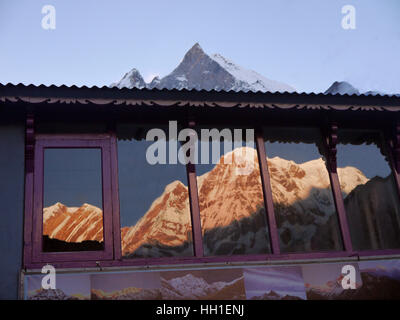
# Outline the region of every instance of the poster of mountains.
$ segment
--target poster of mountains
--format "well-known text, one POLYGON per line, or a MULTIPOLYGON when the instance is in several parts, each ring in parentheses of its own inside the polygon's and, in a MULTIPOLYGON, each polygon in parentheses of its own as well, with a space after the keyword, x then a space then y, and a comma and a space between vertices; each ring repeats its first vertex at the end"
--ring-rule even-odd
POLYGON ((241 268, 223 269, 219 269, 174 271, 165 272, 161 273, 161 289, 163 299, 170 300, 246 300, 243 272, 241 268))
POLYGON ((302 267, 304 283, 308 300, 345 300, 354 298, 354 294, 358 289, 362 287, 362 281, 360 275, 359 268, 357 263, 328 263, 326 264, 313 264, 303 265, 302 267), (342 281, 347 272, 343 273, 343 266, 350 266, 354 267, 355 273, 355 280, 350 280, 350 284, 354 289, 344 289, 343 286, 342 281))
POLYGON ((89 273, 79 273, 77 274, 62 274, 56 275, 55 289, 46 289, 42 288, 42 281, 47 274, 38 274, 26 276, 24 279, 24 299, 31 300, 90 300, 91 276, 89 273))
POLYGON ((105 273, 92 275, 91 280, 91 299, 94 300, 161 300, 160 281, 160 276, 158 272, 122 272, 120 273, 105 273))
POLYGON ((220 267, 197 269, 183 269, 155 271, 128 271, 118 272, 108 271, 88 273, 72 273, 56 275, 56 289, 42 289, 43 274, 29 274, 24 276, 24 299, 31 300, 184 300, 396 300, 400 299, 400 260, 376 260, 344 263, 316 263, 299 265, 239 267, 220 267), (354 289, 343 289, 342 280, 345 275, 342 269, 346 264, 354 267, 355 275, 354 289))
POLYGON ((382 260, 380 261, 364 261, 359 263, 359 265, 363 286, 358 289, 354 294, 354 297, 358 299, 389 300, 400 300, 400 260, 382 260))
POLYGON ((248 300, 306 300, 306 295, 302 273, 301 266, 288 266, 286 267, 269 267, 249 268, 243 269, 245 281, 246 295, 248 300))

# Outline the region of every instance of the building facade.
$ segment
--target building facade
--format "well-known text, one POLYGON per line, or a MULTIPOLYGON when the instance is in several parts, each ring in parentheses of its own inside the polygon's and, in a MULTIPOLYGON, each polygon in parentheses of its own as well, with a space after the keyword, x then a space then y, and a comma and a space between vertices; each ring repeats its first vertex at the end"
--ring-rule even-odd
POLYGON ((391 299, 400 297, 400 175, 400 125, 398 121, 400 97, 392 96, 166 90, 8 85, 0 85, 0 129, 2 228, 1 298, 10 299, 270 299, 391 299), (54 288, 43 288, 44 266, 55 268, 57 284, 54 288), (366 291, 367 285, 377 287, 373 294, 366 291))

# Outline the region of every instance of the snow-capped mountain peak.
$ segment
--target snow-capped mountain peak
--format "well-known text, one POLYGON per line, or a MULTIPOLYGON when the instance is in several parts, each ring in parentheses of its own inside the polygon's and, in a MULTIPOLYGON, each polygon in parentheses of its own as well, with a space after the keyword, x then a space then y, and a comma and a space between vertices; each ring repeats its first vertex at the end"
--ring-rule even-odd
POLYGON ((249 163, 253 164, 253 166, 258 163, 257 152, 254 148, 248 147, 240 147, 242 148, 237 148, 232 151, 227 153, 222 157, 221 158, 219 163, 226 164, 234 164, 235 166, 239 166, 242 164, 249 163))
POLYGON ((209 283, 201 277, 197 277, 189 273, 185 275, 167 280, 161 277, 163 296, 164 296, 170 299, 196 299, 200 298, 209 297, 214 294, 221 292, 226 288, 231 289, 237 284, 243 283, 243 276, 232 280, 233 281, 227 282, 221 281, 209 283))
POLYGON ((276 81, 268 79, 267 78, 252 70, 248 70, 236 64, 235 63, 219 54, 212 54, 211 58, 219 64, 223 68, 227 71, 238 81, 237 86, 239 90, 260 91, 264 92, 268 91, 273 92, 285 92, 283 91, 292 92, 296 91, 294 88, 286 84, 276 81))
POLYGON ((43 209, 43 234, 56 239, 68 242, 79 242, 88 240, 103 241, 103 217, 102 210, 95 206, 85 203, 79 207, 68 207, 58 202, 57 203, 49 207, 43 209))
POLYGON ((358 94, 373 96, 380 95, 384 95, 395 96, 400 97, 400 94, 389 94, 385 92, 378 90, 369 90, 364 92, 359 90, 352 85, 348 82, 344 81, 336 81, 323 93, 326 94, 334 94, 345 95, 343 94, 354 95, 352 94, 360 95, 358 94))
POLYGON ((360 93, 359 90, 354 87, 349 83, 345 81, 336 81, 323 93, 328 94, 342 94, 340 95, 347 94, 349 95, 356 94, 358 95, 360 93))
POLYGON ((122 88, 130 88, 128 89, 134 88, 138 88, 140 89, 146 87, 146 84, 144 80, 139 71, 135 68, 133 68, 123 76, 123 77, 119 82, 111 84, 110 87, 114 87, 115 86, 121 89, 122 88))
MULTIPOLYGON (((263 193, 256 150, 249 147, 240 147, 221 157, 219 162, 209 171, 197 178, 201 224, 203 233, 205 254, 241 252, 263 253, 268 242, 266 235, 266 227, 262 222, 265 217, 263 193), (238 175, 236 171, 237 162, 253 162, 254 168, 249 175, 238 175), (234 161, 228 164, 221 160, 234 154, 234 161)), ((298 242, 307 245, 303 250, 312 250, 314 246, 330 242, 330 235, 324 230, 335 222, 335 208, 328 174, 324 160, 320 158, 301 163, 277 157, 267 159, 275 211, 280 216, 278 225, 283 248, 292 249, 298 242)), ((157 257, 165 255, 192 255, 191 221, 188 188, 181 182, 177 180, 166 185, 162 194, 154 200, 150 207, 134 225, 121 227, 122 252, 125 257, 157 257)), ((80 208, 69 208, 59 202, 52 206, 44 209, 43 234, 68 242, 88 240, 102 241, 102 210, 84 203, 80 208)), ((382 200, 386 191, 379 186, 385 183, 382 178, 369 180, 360 170, 354 167, 337 168, 342 192, 346 195, 353 194, 349 215, 356 217, 363 202, 358 200, 358 194, 382 192, 382 200)))
POLYGON ((184 56, 179 65, 169 74, 162 78, 154 78, 150 83, 146 83, 138 71, 134 68, 129 72, 118 82, 111 85, 120 88, 126 87, 129 88, 161 88, 174 89, 221 90, 227 91, 231 90, 238 91, 260 91, 264 92, 269 91, 273 92, 277 91, 284 92, 282 91, 294 92, 294 88, 286 84, 266 78, 254 71, 246 69, 238 65, 219 54, 207 55, 198 43, 195 43, 184 56))
MULTIPOLYGON (((205 244, 206 252, 212 253, 220 248, 231 246, 231 250, 244 246, 249 237, 256 237, 253 244, 260 245, 267 243, 261 223, 256 224, 247 231, 241 231, 243 238, 231 240, 226 236, 221 238, 221 233, 212 230, 226 230, 239 227, 237 222, 248 219, 247 228, 254 214, 264 215, 259 211, 264 205, 263 194, 256 149, 241 146, 221 157, 219 161, 212 170, 198 177, 197 183, 199 192, 201 223, 205 237, 212 237, 205 244), (238 175, 235 169, 239 164, 252 162, 253 170, 249 175, 238 175), (233 158, 233 162, 227 162, 225 158, 233 158)), ((274 203, 291 208, 287 213, 298 212, 299 217, 305 217, 302 225, 285 223, 286 234, 290 231, 295 242, 295 235, 312 238, 315 234, 316 225, 324 225, 333 214, 335 209, 330 187, 329 177, 324 162, 321 158, 298 164, 293 161, 275 157, 268 160, 274 203), (295 230, 303 228, 301 233, 295 230)), ((135 225, 121 227, 122 251, 124 255, 147 256, 159 256, 167 247, 169 254, 191 254, 191 224, 188 187, 178 180, 166 185, 163 193, 156 199, 135 225)), ((102 234, 101 209, 85 204, 78 208, 70 208, 58 203, 50 207, 44 209, 44 234, 67 241, 80 241, 84 238, 77 236, 83 232, 87 222, 96 220, 96 228, 90 230, 91 236, 83 239, 97 239, 102 234), (70 230, 67 226, 77 226, 70 230), (68 230, 72 235, 67 235, 68 230)), ((358 184, 364 184, 369 180, 357 169, 352 167, 338 168, 339 175, 344 177, 341 181, 343 191, 349 194, 358 184)), ((255 252, 262 249, 254 247, 255 252)))

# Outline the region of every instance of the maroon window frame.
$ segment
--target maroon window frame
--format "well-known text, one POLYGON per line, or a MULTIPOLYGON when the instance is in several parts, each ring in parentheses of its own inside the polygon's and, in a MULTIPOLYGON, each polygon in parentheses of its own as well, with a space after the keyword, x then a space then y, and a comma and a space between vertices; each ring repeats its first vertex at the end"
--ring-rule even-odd
MULTIPOLYGON (((192 224, 194 256, 186 257, 143 258, 123 259, 121 253, 120 223, 118 187, 118 156, 116 132, 113 128, 108 134, 70 134, 66 135, 48 134, 35 135, 33 127, 33 116, 27 116, 26 143, 25 203, 24 258, 24 266, 30 268, 40 267, 45 263, 51 263, 58 267, 98 267, 182 264, 219 263, 284 260, 299 260, 369 256, 400 255, 400 249, 386 249, 370 251, 353 251, 342 195, 336 168, 336 149, 338 125, 332 122, 320 129, 325 142, 324 154, 339 223, 344 250, 338 251, 286 253, 280 253, 278 232, 272 199, 272 193, 263 135, 261 128, 256 128, 255 140, 258 155, 266 215, 270 240, 271 253, 254 255, 204 256, 198 195, 196 168, 194 164, 188 164, 186 168, 187 172, 191 219, 192 224), (43 162, 43 156, 44 148, 102 148, 103 209, 104 237, 104 251, 60 252, 53 253, 43 252, 41 248, 42 234, 43 162), (34 144, 34 162, 29 162, 34 144)), ((396 156, 396 150, 400 148, 392 136, 385 136, 385 142, 390 151, 388 159, 396 182, 399 198, 400 196, 400 160, 396 156)), ((189 121, 188 127, 195 128, 195 121, 189 121)))
POLYGON ((33 263, 46 262, 77 261, 104 260, 113 259, 112 206, 111 177, 110 173, 111 161, 110 135, 97 135, 85 134, 80 136, 70 135, 40 135, 36 136, 34 165, 34 188, 33 201, 32 260, 33 263), (44 151, 51 148, 60 148, 64 149, 73 148, 80 148, 84 149, 93 148, 101 149, 102 177, 103 213, 103 224, 104 250, 94 251, 52 252, 43 252, 42 247, 43 207, 44 160, 44 151))

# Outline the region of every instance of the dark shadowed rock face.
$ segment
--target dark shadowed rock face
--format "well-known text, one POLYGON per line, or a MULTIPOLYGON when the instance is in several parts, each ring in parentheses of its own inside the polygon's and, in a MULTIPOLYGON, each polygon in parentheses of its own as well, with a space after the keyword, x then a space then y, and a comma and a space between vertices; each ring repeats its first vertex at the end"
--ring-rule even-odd
POLYGON ((397 198, 397 191, 392 176, 384 178, 376 176, 364 184, 358 186, 351 191, 344 200, 353 246, 358 250, 370 250, 400 248, 400 244, 399 231, 400 233, 398 218, 400 214, 400 204, 397 198))
POLYGON ((338 82, 340 81, 335 81, 325 92, 325 94, 346 94, 350 95, 355 94, 360 94, 359 90, 354 87, 349 83, 344 81, 338 82))
POLYGON ((255 296, 250 299, 253 300, 303 300, 301 297, 289 295, 285 295, 283 296, 279 294, 272 290, 271 291, 260 296, 255 296))
POLYGON ((184 88, 192 89, 193 88, 200 90, 201 89, 209 90, 213 89, 218 90, 229 90, 235 85, 235 78, 224 69, 215 61, 205 54, 201 47, 196 43, 185 55, 182 61, 172 73, 161 79, 160 83, 157 86, 157 88, 165 88, 170 89, 175 88, 179 89, 184 88))
POLYGON ((366 272, 362 271, 361 273, 362 285, 356 289, 350 290, 333 290, 329 292, 322 292, 313 288, 307 290, 307 299, 310 300, 400 300, 400 279, 388 274, 378 274, 377 272, 371 271, 366 272))

